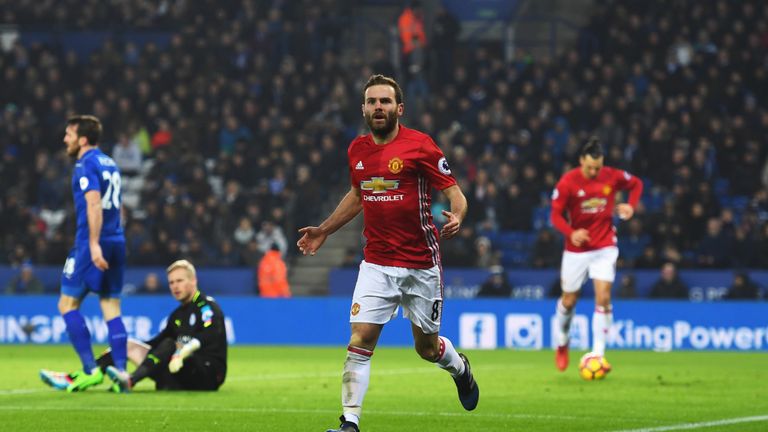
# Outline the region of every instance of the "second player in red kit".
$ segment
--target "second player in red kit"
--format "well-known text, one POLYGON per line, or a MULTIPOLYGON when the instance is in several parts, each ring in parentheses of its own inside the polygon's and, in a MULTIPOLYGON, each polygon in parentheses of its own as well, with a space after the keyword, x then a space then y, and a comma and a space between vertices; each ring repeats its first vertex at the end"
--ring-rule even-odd
POLYGON ((596 306, 592 319, 592 353, 604 357, 607 335, 614 317, 611 302, 611 286, 615 278, 615 268, 618 255, 616 232, 613 222, 614 211, 624 220, 631 218, 642 193, 643 185, 640 180, 625 171, 603 166, 603 150, 597 138, 593 137, 583 147, 580 154, 580 166, 564 174, 553 191, 551 217, 553 224, 565 237, 565 251, 563 255, 561 269, 561 283, 562 293, 556 308, 555 342, 557 346, 556 365, 561 371, 567 369, 570 324, 581 287, 588 277, 593 280, 596 306), (615 205, 616 193, 622 190, 629 190, 628 202, 615 205), (569 220, 565 220, 564 213, 568 215, 569 220))

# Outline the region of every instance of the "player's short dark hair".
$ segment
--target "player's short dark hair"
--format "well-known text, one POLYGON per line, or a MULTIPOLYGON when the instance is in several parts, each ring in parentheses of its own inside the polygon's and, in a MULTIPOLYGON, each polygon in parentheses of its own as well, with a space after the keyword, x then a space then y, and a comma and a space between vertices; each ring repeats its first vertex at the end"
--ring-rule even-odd
POLYGON ((591 158, 596 159, 603 157, 604 153, 603 148, 598 137, 592 136, 585 142, 581 149, 580 153, 580 157, 590 156, 591 158))
POLYGON ((397 82, 393 78, 385 76, 381 74, 375 74, 370 77, 364 87, 363 93, 370 87, 377 85, 387 85, 393 87, 395 93, 396 103, 399 104, 403 103, 403 99, 404 99, 402 90, 397 82))
POLYGON ((86 137, 90 145, 98 145, 102 134, 102 125, 99 119, 92 115, 77 115, 70 117, 67 121, 67 125, 73 125, 77 126, 77 133, 78 137, 86 137))

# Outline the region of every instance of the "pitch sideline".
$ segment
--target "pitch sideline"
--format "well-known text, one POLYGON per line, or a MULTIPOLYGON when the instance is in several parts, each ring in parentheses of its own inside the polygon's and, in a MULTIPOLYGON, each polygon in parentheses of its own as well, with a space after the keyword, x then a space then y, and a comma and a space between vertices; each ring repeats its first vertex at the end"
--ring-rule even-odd
POLYGON ((703 422, 691 423, 685 423, 674 425, 635 429, 630 429, 614 431, 612 432, 659 432, 683 430, 697 429, 710 427, 730 425, 743 423, 768 421, 768 415, 760 415, 758 416, 741 417, 735 418, 703 422))

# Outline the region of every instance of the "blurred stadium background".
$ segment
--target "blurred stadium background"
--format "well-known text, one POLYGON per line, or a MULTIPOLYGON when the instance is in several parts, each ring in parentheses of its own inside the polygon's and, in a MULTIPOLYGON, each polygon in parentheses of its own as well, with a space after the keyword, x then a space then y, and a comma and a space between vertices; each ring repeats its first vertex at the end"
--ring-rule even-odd
MULTIPOLYGON (((609 348, 766 350, 768 337, 768 127, 768 9, 762 1, 421 0, 427 49, 404 53, 398 21, 407 3, 400 0, 156 0, 0 0, 0 294, 0 343, 52 343, 66 338, 55 307, 60 271, 74 236, 70 162, 62 150, 63 123, 71 113, 94 113, 106 126, 102 147, 123 169, 123 212, 128 251, 124 309, 130 332, 139 337, 153 333, 174 302, 166 293, 164 265, 183 257, 198 265, 202 289, 216 296, 230 317, 231 342, 266 344, 344 344, 347 338, 346 312, 361 255, 361 217, 331 238, 316 257, 299 257, 295 245, 297 228, 322 221, 348 187, 346 146, 364 127, 359 111, 362 84, 373 72, 396 76, 406 92, 405 124, 431 134, 444 151, 468 199, 470 210, 459 238, 441 243, 448 300, 443 329, 464 348, 547 347, 557 285, 562 239, 549 223, 549 195, 560 174, 576 165, 579 143, 590 134, 600 135, 607 148, 606 163, 642 177, 646 188, 633 220, 617 223, 621 257, 615 286, 617 324, 609 348), (274 244, 287 265, 292 300, 260 299, 258 265, 274 244), (494 299, 476 299, 484 282, 505 278, 510 287, 494 299)), ((396 320, 382 342, 394 345, 410 344, 404 320, 396 320)), ((582 302, 575 325, 576 345, 586 347, 588 302, 582 302)), ((94 301, 86 307, 90 325, 101 327, 94 301)), ((433 206, 436 222, 446 203, 438 193, 433 206)))
MULTIPOLYGON (((607 145, 607 162, 641 176, 647 186, 636 219, 619 224, 620 267, 627 275, 657 273, 663 263, 671 262, 681 269, 721 269, 729 274, 716 291, 702 293, 710 301, 727 295, 732 271, 768 268, 768 86, 766 82, 767 16, 761 2, 461 1, 424 1, 422 7, 428 47, 404 66, 397 25, 401 1, 195 1, 48 2, 4 0, 2 6, 0 161, 2 220, 0 239, 0 281, 5 287, 25 263, 33 265, 46 293, 57 293, 57 273, 73 237, 73 210, 68 186, 71 165, 62 151, 62 123, 69 113, 92 112, 106 124, 103 146, 122 166, 125 226, 131 268, 162 265, 184 256, 203 268, 254 270, 269 245, 276 241, 289 266, 291 290, 295 296, 323 296, 337 288, 328 284, 329 271, 360 262, 359 222, 335 237, 317 258, 299 259, 295 248, 296 228, 321 221, 347 186, 345 145, 365 127, 358 111, 362 81, 374 71, 397 76, 406 91, 406 123, 437 137, 471 203, 461 238, 442 245, 445 267, 487 269, 501 264, 514 284, 516 270, 557 268, 562 246, 548 219, 548 196, 561 173, 574 165, 579 142, 589 134, 598 134, 607 145)), ((218 283, 208 288, 224 294, 259 294, 255 273, 241 285, 218 283)), ((130 276, 128 291, 141 293, 147 271, 130 276)), ((549 295, 550 279, 538 290, 515 293, 517 297, 549 295)), ((647 296, 653 279, 641 278, 634 295, 647 296)), ((434 214, 438 214, 445 201, 437 199, 434 214)), ((764 290, 767 278, 754 282, 764 290)))
MULTIPOLYGON (((115 157, 123 172, 123 208, 130 269, 124 288, 127 296, 165 292, 162 265, 186 257, 202 269, 203 288, 216 295, 259 295, 258 264, 274 243, 286 262, 293 297, 351 294, 361 253, 360 219, 333 237, 317 257, 300 258, 295 247, 296 228, 321 221, 347 187, 345 152, 349 140, 365 130, 358 109, 362 82, 373 72, 397 76, 406 91, 406 124, 436 136, 469 200, 470 211, 459 239, 442 243, 448 297, 472 298, 495 272, 505 274, 511 289, 498 295, 530 300, 556 296, 562 238, 549 224, 549 195, 560 174, 575 165, 579 142, 596 133, 607 145, 607 162, 641 176, 647 186, 635 219, 619 223, 620 275, 614 290, 617 298, 672 297, 710 302, 733 298, 759 301, 768 285, 768 86, 766 79, 768 16, 759 2, 491 1, 487 2, 427 1, 420 3, 427 46, 405 56, 398 21, 405 8, 403 1, 254 1, 68 2, 2 1, 0 164, 1 183, 0 282, 6 295, 56 294, 62 261, 74 238, 73 206, 68 188, 72 165, 62 151, 62 123, 71 112, 92 112, 105 122, 104 149, 115 157), (681 290, 673 282, 653 289, 667 262, 680 270, 681 290)), ((438 194, 433 211, 438 222, 446 201, 438 194)))

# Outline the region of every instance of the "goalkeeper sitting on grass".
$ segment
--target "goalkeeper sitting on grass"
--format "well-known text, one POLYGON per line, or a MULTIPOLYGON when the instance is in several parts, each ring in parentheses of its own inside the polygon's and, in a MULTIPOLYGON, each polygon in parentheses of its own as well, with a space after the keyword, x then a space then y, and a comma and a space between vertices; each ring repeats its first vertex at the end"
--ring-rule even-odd
MULTIPOLYGON (((169 316, 165 329, 146 344, 136 340, 128 340, 128 359, 139 366, 131 375, 114 367, 110 351, 105 352, 97 360, 97 364, 113 381, 112 391, 128 392, 141 380, 148 377, 155 381, 157 390, 217 390, 224 381, 226 373, 227 343, 223 313, 212 297, 207 297, 198 290, 195 267, 185 259, 172 263, 167 270, 170 292, 182 304, 169 316)), ((65 390, 71 381, 71 374, 41 370, 40 375, 43 382, 57 389, 65 390)))

